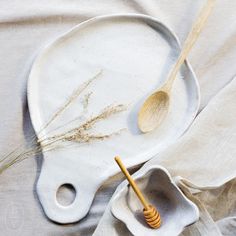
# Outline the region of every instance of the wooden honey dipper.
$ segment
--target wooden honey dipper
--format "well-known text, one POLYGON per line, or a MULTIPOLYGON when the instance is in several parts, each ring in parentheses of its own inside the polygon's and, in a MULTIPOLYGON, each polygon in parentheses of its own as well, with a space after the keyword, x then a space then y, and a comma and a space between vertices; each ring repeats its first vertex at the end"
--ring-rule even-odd
POLYGON ((144 207, 143 211, 145 219, 147 223, 151 228, 155 228, 156 229, 160 227, 161 225, 161 220, 160 215, 154 206, 150 205, 146 200, 135 182, 124 165, 119 157, 115 157, 115 160, 119 166, 121 170, 124 174, 140 201, 144 207))

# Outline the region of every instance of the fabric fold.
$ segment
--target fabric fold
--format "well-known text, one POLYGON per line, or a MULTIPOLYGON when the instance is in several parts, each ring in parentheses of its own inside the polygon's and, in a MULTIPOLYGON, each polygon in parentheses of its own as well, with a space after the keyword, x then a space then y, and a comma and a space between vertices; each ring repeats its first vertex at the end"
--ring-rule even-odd
MULTIPOLYGON (((236 138, 236 125, 235 121, 236 113, 236 77, 234 80, 225 87, 221 92, 217 94, 203 111, 198 116, 188 131, 175 144, 146 163, 139 171, 135 173, 140 175, 146 168, 156 164, 165 167, 170 173, 173 178, 179 178, 178 184, 187 197, 198 205, 200 212, 200 220, 194 224, 188 227, 182 235, 188 236, 231 235, 226 233, 222 234, 221 229, 225 232, 230 228, 229 232, 236 231, 234 218, 229 219, 226 217, 236 217, 236 211, 235 202, 236 196, 236 187, 231 183, 231 188, 227 191, 227 187, 223 187, 231 180, 232 182, 236 177, 236 161, 235 156, 236 152, 235 148, 236 138), (222 211, 231 203, 231 208, 223 214, 222 211), (220 200, 220 204, 215 203, 220 200), (218 193, 223 190, 222 194, 218 193)), ((115 230, 114 226, 120 222, 112 216, 110 212, 110 203, 94 234, 95 235, 124 235, 115 230)), ((117 189, 115 195, 119 190, 123 183, 117 189)))

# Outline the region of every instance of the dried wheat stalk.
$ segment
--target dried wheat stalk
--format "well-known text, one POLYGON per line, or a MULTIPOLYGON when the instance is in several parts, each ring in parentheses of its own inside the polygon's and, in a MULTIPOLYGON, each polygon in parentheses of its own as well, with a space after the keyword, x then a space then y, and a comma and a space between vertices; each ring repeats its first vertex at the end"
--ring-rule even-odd
POLYGON ((102 74, 102 71, 99 71, 96 75, 84 83, 80 86, 73 92, 69 98, 49 120, 44 126, 42 129, 43 130, 45 130, 57 117, 61 115, 72 102, 75 101, 76 97, 77 99, 79 95, 95 80, 102 74))
MULTIPOLYGON (((46 138, 42 136, 37 140, 36 134, 31 137, 30 147, 26 148, 22 146, 20 146, 1 158, 0 159, 0 174, 5 170, 17 163, 18 163, 30 157, 41 153, 43 148, 44 152, 50 151, 58 148, 58 144, 62 142, 70 142, 72 141, 78 143, 88 143, 92 141, 103 140, 111 137, 111 136, 120 134, 124 129, 119 130, 109 134, 95 134, 87 132, 92 129, 98 121, 104 120, 108 118, 112 115, 116 114, 125 110, 126 108, 123 104, 118 104, 120 105, 108 106, 105 108, 97 115, 90 118, 80 125, 63 133, 46 138)), ((76 89, 67 100, 59 109, 49 120, 40 131, 38 135, 44 130, 60 116, 89 86, 91 83, 101 75, 102 71, 101 71, 94 76, 94 77, 87 81, 76 89)), ((84 96, 83 105, 84 111, 88 108, 89 102, 92 92, 90 92, 84 96)), ((68 122, 61 127, 63 127, 76 120, 73 120, 68 122)), ((55 131, 55 129, 48 132, 55 131)))
POLYGON ((42 147, 46 145, 51 145, 57 143, 61 141, 73 141, 81 143, 93 141, 91 140, 101 140, 112 136, 121 132, 121 130, 115 132, 110 134, 102 134, 98 135, 90 134, 87 131, 93 128, 96 123, 102 120, 109 118, 110 116, 126 110, 126 106, 119 104, 120 105, 108 106, 102 110, 99 114, 87 120, 79 126, 69 130, 61 134, 55 135, 51 137, 46 137, 48 138, 38 140, 42 147))

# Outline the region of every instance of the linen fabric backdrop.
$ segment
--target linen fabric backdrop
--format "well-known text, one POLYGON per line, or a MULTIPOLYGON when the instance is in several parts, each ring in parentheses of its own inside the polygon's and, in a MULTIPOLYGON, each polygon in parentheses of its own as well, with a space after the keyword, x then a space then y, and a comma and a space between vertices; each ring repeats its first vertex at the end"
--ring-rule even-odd
MULTIPOLYGON (((152 16, 163 22, 176 33, 182 43, 185 39, 198 12, 206 0, 180 0, 176 1, 166 0, 76 0, 43 0, 39 1, 33 0, 0 0, 0 144, 1 156, 9 152, 19 145, 29 145, 28 137, 34 133, 29 116, 27 104, 26 89, 28 75, 34 59, 41 48, 67 30, 83 21, 95 16, 118 13, 140 13, 152 16)), ((8 236, 16 235, 59 236, 92 235, 116 187, 122 180, 122 175, 117 175, 110 179, 99 189, 89 213, 84 219, 77 223, 68 225, 60 225, 49 221, 43 212, 35 192, 35 186, 42 162, 42 156, 30 158, 7 170, 0 175, 0 223, 1 235, 8 236)), ((212 14, 191 53, 189 59, 199 81, 201 92, 201 103, 199 112, 207 108, 208 104, 226 85, 231 86, 236 83, 231 82, 236 74, 235 66, 236 58, 236 18, 235 13, 236 1, 228 0, 218 0, 212 14)), ((198 199, 206 199, 205 203, 210 206, 215 205, 215 209, 208 209, 214 220, 219 220, 219 234, 226 235, 236 235, 236 222, 235 218, 236 204, 231 200, 236 198, 236 185, 233 179, 231 181, 215 189, 201 192, 198 199), (230 226, 226 228, 223 224, 230 218, 230 226), (216 204, 219 200, 222 204, 216 204)), ((106 221, 102 220, 100 229, 106 227, 106 221)), ((223 140, 217 135, 215 143, 219 143, 223 140)), ((235 85, 230 91, 235 94, 235 85)), ((206 120, 211 126, 211 118, 206 120)), ((61 197, 65 199, 69 196, 65 194, 61 197)), ((235 100, 226 100, 235 104, 235 100)), ((96 233, 100 231, 98 226, 96 233)), ((224 164, 221 169, 224 171, 224 164)), ((214 157, 209 156, 209 160, 214 157)), ((204 162, 200 165, 204 166, 204 162)))

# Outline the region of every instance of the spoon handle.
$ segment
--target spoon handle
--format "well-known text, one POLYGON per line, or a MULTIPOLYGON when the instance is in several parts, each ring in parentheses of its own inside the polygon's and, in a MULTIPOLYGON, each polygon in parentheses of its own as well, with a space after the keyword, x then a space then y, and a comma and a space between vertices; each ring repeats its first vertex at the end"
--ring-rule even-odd
POLYGON ((170 88, 173 82, 176 77, 179 70, 181 66, 185 60, 187 56, 197 39, 211 12, 213 8, 214 4, 216 0, 207 0, 207 2, 205 6, 203 7, 194 24, 193 25, 191 30, 188 35, 186 40, 185 41, 181 52, 174 67, 171 72, 168 79, 167 85, 167 89, 170 88))

